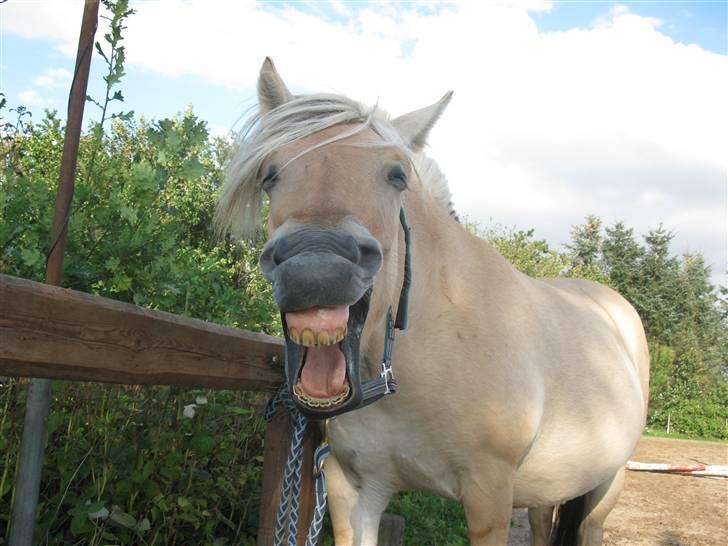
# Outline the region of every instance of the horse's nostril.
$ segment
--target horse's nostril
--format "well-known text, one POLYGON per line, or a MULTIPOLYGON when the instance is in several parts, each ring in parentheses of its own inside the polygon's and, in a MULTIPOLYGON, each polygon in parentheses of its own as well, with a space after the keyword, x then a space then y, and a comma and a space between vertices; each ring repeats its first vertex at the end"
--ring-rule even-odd
POLYGON ((343 256, 353 263, 359 263, 361 258, 360 246, 357 241, 354 237, 350 235, 346 235, 343 240, 341 249, 343 256))
POLYGON ((357 263, 364 269, 368 271, 371 275, 376 274, 382 266, 383 258, 383 254, 379 242, 372 237, 368 237, 359 241, 358 244, 359 259, 357 263))
POLYGON ((291 245, 287 242, 287 238, 284 237, 276 241, 272 249, 271 257, 274 265, 276 266, 279 265, 291 256, 291 252, 290 249, 291 245))

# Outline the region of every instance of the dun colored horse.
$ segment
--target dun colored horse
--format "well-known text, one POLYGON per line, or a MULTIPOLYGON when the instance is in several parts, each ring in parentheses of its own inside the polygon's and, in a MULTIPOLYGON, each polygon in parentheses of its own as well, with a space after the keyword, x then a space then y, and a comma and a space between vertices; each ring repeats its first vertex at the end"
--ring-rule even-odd
MULTIPOLYGON (((348 98, 329 94, 293 96, 267 58, 258 77, 259 112, 248 122, 231 163, 218 207, 218 225, 238 236, 250 236, 260 221, 261 207, 269 202, 268 240, 261 259, 262 271, 273 282, 274 296, 282 314, 287 347, 286 378, 299 410, 321 420, 336 415, 330 426, 331 457, 326 462, 331 516, 337 545, 376 545, 379 518, 395 491, 425 490, 463 502, 472 545, 505 545, 513 507, 528 507, 533 544, 601 544, 603 524, 623 487, 624 465, 639 440, 646 413, 649 359, 645 335, 637 313, 621 296, 603 285, 576 279, 533 279, 519 272, 486 242, 464 229, 452 212, 446 180, 436 164, 422 153, 428 134, 450 101, 450 93, 433 105, 393 119, 377 107, 367 108, 348 98), (399 392, 364 407, 363 381, 380 375, 390 307, 396 311, 410 250, 412 283, 409 299, 409 329, 397 335, 392 361, 399 392), (401 207, 409 220, 413 242, 407 246, 400 220, 401 207)), ((476 160, 471 178, 484 188, 499 182, 479 180, 476 160)))

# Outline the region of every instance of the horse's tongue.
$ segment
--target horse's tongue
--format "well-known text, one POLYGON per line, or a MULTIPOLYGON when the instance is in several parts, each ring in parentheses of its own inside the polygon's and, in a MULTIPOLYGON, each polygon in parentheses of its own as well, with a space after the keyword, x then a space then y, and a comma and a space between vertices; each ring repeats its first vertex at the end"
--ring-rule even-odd
MULTIPOLYGON (((346 388, 346 365, 345 358, 339 347, 338 343, 326 346, 307 346, 305 359, 300 378, 300 386, 306 395, 315 398, 330 398, 341 394, 346 388)), ((286 313, 286 322, 289 330, 294 329, 301 335, 306 331, 310 330, 317 340, 320 332, 327 332, 330 340, 336 339, 336 334, 343 336, 346 330, 349 314, 349 309, 346 305, 336 307, 315 307, 300 311, 286 313)))
POLYGON ((346 388, 346 368, 345 357, 337 345, 322 347, 311 347, 307 349, 304 365, 300 377, 300 386, 306 395, 316 398, 330 398, 343 392, 346 388))

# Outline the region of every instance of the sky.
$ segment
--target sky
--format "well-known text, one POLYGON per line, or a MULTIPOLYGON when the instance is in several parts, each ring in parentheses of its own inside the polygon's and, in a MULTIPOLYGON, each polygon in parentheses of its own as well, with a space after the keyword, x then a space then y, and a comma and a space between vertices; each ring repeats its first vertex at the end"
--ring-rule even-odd
MULTIPOLYGON (((216 134, 227 134, 256 102, 255 85, 262 59, 270 55, 293 93, 339 92, 368 104, 377 103, 395 116, 430 104, 452 89, 454 98, 430 137, 428 152, 447 174, 458 213, 481 224, 530 229, 557 248, 568 242, 571 227, 593 213, 609 225, 622 220, 640 236, 661 223, 675 234, 673 252, 701 252, 711 266, 713 283, 726 285, 728 214, 728 54, 726 1, 660 1, 626 2, 535 0, 395 3, 326 1, 260 3, 218 0, 132 0, 134 10, 126 32, 127 72, 122 85, 127 107, 149 119, 162 119, 192 107, 216 134)), ((10 106, 25 105, 40 119, 44 108, 64 110, 75 57, 83 2, 78 0, 10 0, 0 5, 0 87, 10 106)), ((102 96, 102 59, 93 60, 89 95, 102 96)), ((87 105, 87 119, 99 116, 92 105, 87 105)))

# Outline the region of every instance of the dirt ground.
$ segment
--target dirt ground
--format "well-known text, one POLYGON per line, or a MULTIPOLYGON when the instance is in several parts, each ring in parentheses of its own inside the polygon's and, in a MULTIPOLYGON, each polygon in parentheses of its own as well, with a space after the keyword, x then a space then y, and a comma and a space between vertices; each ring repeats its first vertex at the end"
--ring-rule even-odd
MULTIPOLYGON (((628 471, 624 490, 617 505, 605 522, 604 546, 728 546, 728 480, 628 471)), ((728 464, 728 444, 722 443, 644 437, 631 459, 640 462, 682 464, 728 464)), ((509 546, 529 546, 529 534, 526 510, 516 510, 514 514, 515 527, 511 531, 509 546)))

